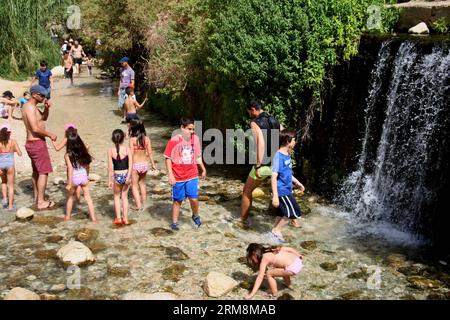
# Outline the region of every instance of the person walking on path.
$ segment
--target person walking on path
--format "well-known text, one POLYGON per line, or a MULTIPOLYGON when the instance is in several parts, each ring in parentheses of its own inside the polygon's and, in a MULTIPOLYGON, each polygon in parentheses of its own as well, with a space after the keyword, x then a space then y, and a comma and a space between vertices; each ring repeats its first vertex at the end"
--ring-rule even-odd
POLYGON ((65 78, 70 80, 71 85, 73 85, 73 64, 74 64, 72 56, 70 56, 68 51, 65 51, 63 57, 64 75, 65 78))
POLYGON ((51 90, 54 86, 53 77, 51 70, 48 69, 48 65, 46 61, 41 61, 40 64, 40 68, 35 74, 35 76, 32 81, 30 85, 31 87, 38 79, 38 85, 45 88, 47 90, 46 97, 47 102, 50 106, 51 94, 51 90))
POLYGON ((129 64, 129 59, 128 57, 124 57, 118 62, 121 64, 119 88, 117 93, 118 97, 118 106, 119 110, 122 110, 124 104, 127 97, 126 90, 129 86, 130 87, 134 88, 135 84, 135 73, 134 71, 129 64))
POLYGON ((243 189, 243 193, 241 201, 240 214, 241 223, 247 223, 250 208, 252 204, 252 191, 259 186, 261 182, 271 176, 272 172, 270 165, 270 163, 267 163, 271 156, 268 151, 272 151, 274 145, 278 151, 280 125, 276 119, 263 111, 260 103, 255 100, 251 100, 247 105, 247 112, 252 119, 251 124, 251 130, 256 143, 256 165, 254 165, 248 177, 243 189), (264 158, 266 154, 268 158, 264 158))
POLYGON ((83 61, 83 57, 86 57, 86 54, 84 52, 82 47, 77 40, 75 40, 73 45, 71 48, 70 54, 72 55, 74 61, 74 65, 75 63, 77 65, 78 73, 79 75, 81 72, 81 66, 83 61))
POLYGON ((24 104, 22 112, 23 116, 23 120, 27 133, 25 148, 30 158, 33 171, 32 177, 35 203, 38 210, 50 210, 56 208, 56 203, 52 201, 46 201, 44 197, 49 173, 53 172, 49 153, 45 139, 47 137, 54 141, 58 138, 56 135, 46 130, 45 123, 48 119, 50 106, 46 97, 47 93, 47 89, 39 85, 32 86, 30 92, 31 96, 29 101, 24 104), (44 109, 42 112, 37 106, 38 103, 44 103, 44 109))

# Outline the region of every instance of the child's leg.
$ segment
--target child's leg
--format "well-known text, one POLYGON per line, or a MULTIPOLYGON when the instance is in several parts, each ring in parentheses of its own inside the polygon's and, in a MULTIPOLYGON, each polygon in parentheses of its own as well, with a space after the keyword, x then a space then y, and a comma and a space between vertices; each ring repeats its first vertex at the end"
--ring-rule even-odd
POLYGON ((37 183, 39 176, 39 174, 37 172, 33 172, 32 177, 32 184, 33 186, 34 200, 37 205, 38 195, 37 187, 37 183))
POLYGON ((10 167, 7 172, 7 176, 8 196, 9 204, 8 208, 10 209, 13 209, 14 196, 14 192, 15 174, 15 167, 10 167))
POLYGON ((145 182, 146 174, 147 174, 146 172, 144 173, 139 175, 139 186, 142 203, 142 207, 143 209, 146 205, 147 201, 146 187, 145 182))
MULTIPOLYGON (((89 186, 89 184, 85 184, 87 185, 82 186, 84 197, 86 202, 88 206, 89 213, 92 221, 94 222, 98 221, 96 219, 94 206, 93 203, 90 193, 89 186)), ((77 190, 78 192, 78 189, 77 190)))
POLYGON ((277 222, 272 230, 273 234, 274 233, 282 238, 282 234, 281 232, 283 227, 289 223, 289 219, 285 217, 283 217, 278 220, 278 224, 277 222))
POLYGON ((80 204, 81 197, 81 193, 82 187, 80 186, 78 186, 76 190, 76 199, 78 204, 80 204))
POLYGON ((136 170, 132 170, 131 178, 132 184, 131 189, 132 187, 132 192, 136 207, 134 208, 137 210, 141 209, 142 205, 141 203, 141 199, 139 191, 139 175, 137 171, 136 170))
POLYGON ((180 201, 173 201, 172 210, 172 222, 176 224, 178 221, 180 213, 180 210, 182 202, 180 201))
POLYGON ((2 189, 2 199, 4 204, 8 203, 7 202, 7 171, 5 170, 1 170, 2 189))
POLYGON ((193 215, 197 216, 199 213, 199 201, 200 200, 196 199, 189 198, 189 200, 191 208, 193 215))
POLYGON ((76 191, 76 187, 72 186, 69 191, 68 189, 67 196, 66 211, 66 215, 64 220, 66 221, 70 220, 73 206, 74 199, 74 195, 76 191))
POLYGON ((271 290, 272 294, 276 296, 278 293, 277 284, 275 278, 276 277, 283 277, 283 278, 292 276, 291 272, 281 268, 277 268, 275 269, 271 269, 266 272, 268 283, 271 290))
POLYGON ((123 221, 126 222, 127 222, 128 208, 128 193, 130 185, 126 184, 124 185, 123 185, 121 193, 122 198, 123 214, 123 221))
POLYGON ((116 183, 116 181, 114 181, 114 188, 113 186, 114 194, 114 204, 116 216, 116 219, 119 220, 121 219, 121 208, 120 197, 122 189, 122 186, 116 183))

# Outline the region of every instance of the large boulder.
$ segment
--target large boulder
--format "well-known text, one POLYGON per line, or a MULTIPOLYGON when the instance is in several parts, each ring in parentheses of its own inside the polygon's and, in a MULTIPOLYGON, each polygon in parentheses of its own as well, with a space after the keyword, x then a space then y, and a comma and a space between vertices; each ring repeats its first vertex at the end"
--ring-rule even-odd
POLYGON ((40 300, 40 296, 37 294, 29 290, 19 287, 14 287, 4 298, 4 300, 40 300))
POLYGON ((218 272, 213 271, 208 274, 205 281, 204 285, 204 289, 207 295, 211 297, 220 297, 226 294, 235 288, 239 283, 230 277, 227 276, 218 272))
POLYGON ((51 70, 53 76, 56 77, 64 77, 64 67, 62 66, 57 66, 52 69, 51 70))
POLYGON ((426 24, 427 23, 422 22, 413 27, 408 30, 408 33, 417 34, 429 34, 429 30, 426 24))
POLYGON ((57 256, 60 260, 65 266, 74 265, 81 266, 88 265, 95 262, 95 257, 89 248, 82 243, 77 241, 71 241, 66 245, 59 249, 57 253, 57 256))
POLYGON ((19 208, 16 212, 16 217, 17 219, 22 221, 26 220, 30 220, 32 219, 34 215, 34 211, 32 209, 25 207, 21 207, 23 208, 19 208))
POLYGON ((167 292, 147 293, 145 293, 137 291, 131 291, 133 292, 126 293, 122 298, 122 300, 177 300, 178 297, 174 294, 167 292))

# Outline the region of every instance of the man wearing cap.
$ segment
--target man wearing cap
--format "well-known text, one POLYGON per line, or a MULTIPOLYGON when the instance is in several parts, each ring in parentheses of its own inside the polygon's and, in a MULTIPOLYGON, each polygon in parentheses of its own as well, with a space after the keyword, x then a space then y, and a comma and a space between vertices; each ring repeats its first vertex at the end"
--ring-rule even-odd
POLYGON ((5 91, 0 98, 0 116, 3 118, 11 119, 12 111, 14 106, 15 107, 18 103, 18 102, 11 91, 5 91))
POLYGON ((121 77, 120 75, 120 80, 118 92, 118 109, 122 109, 126 98, 127 98, 126 90, 129 86, 130 87, 134 88, 135 82, 135 74, 134 70, 130 67, 129 63, 129 59, 128 57, 124 57, 118 62, 120 63, 122 67, 120 71, 121 77))
POLYGON ((46 201, 44 197, 49 173, 53 171, 49 154, 45 138, 47 137, 56 142, 57 136, 45 129, 45 122, 48 118, 50 105, 46 101, 46 97, 47 89, 39 85, 35 85, 30 90, 31 96, 30 100, 24 104, 22 112, 23 116, 23 120, 27 131, 27 139, 25 148, 31 160, 33 172, 32 179, 35 199, 37 210, 50 210, 56 208, 56 203, 52 201, 46 201), (37 103, 44 103, 44 111, 38 110, 37 103))

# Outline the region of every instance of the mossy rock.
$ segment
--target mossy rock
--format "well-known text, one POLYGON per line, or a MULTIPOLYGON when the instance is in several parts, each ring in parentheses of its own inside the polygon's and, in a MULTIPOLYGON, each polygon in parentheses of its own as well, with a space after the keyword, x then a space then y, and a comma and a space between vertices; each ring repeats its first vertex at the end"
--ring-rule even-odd
POLYGON ((350 273, 347 277, 351 279, 362 279, 367 280, 369 276, 369 274, 367 272, 367 268, 360 268, 360 270, 350 273))
POLYGON ((407 294, 402 296, 398 299, 403 300, 416 300, 416 297, 414 295, 410 294, 407 294))
POLYGON ((129 277, 131 274, 130 270, 128 267, 116 266, 108 266, 107 271, 108 275, 116 277, 129 277))
POLYGON ((40 259, 56 259, 57 257, 56 252, 57 254, 57 250, 53 249, 49 249, 51 250, 39 250, 34 253, 35 257, 39 258, 40 259))
POLYGON ((75 232, 75 238, 77 241, 84 242, 89 242, 97 239, 99 234, 99 231, 95 229, 83 228, 75 232))
POLYGON ((287 293, 283 293, 282 295, 277 298, 277 300, 296 300, 291 294, 287 293))
POLYGON ((337 263, 333 262, 325 262, 320 264, 320 267, 326 271, 332 272, 337 270, 338 268, 337 263))
POLYGON ((223 235, 227 238, 233 239, 236 239, 237 237, 232 233, 230 233, 228 232, 223 235))
POLYGON ((397 271, 407 276, 422 276, 426 274, 427 272, 427 268, 424 266, 416 264, 413 265, 401 267, 398 268, 397 271))
POLYGON ((422 290, 429 289, 433 289, 441 287, 442 285, 439 281, 430 279, 424 277, 418 276, 411 276, 407 278, 407 280, 410 284, 410 286, 416 289, 422 290))
POLYGON ((307 250, 313 250, 317 248, 317 244, 316 241, 312 240, 308 240, 301 242, 300 245, 303 248, 307 250))
POLYGON ((51 243, 57 243, 64 239, 64 237, 60 235, 51 235, 46 238, 46 242, 51 243))
POLYGON ((175 282, 177 282, 182 279, 180 278, 183 276, 183 272, 187 269, 185 265, 181 264, 176 264, 166 268, 161 271, 163 279, 168 280, 175 282))
POLYGON ((9 263, 12 265, 17 266, 24 266, 28 265, 29 261, 29 260, 22 257, 17 257, 9 263))
POLYGON ((93 291, 89 288, 85 287, 82 287, 78 289, 70 289, 67 294, 67 298, 73 300, 90 300, 92 299, 94 295, 93 291))
POLYGON ((306 216, 310 214, 312 211, 312 210, 308 204, 304 201, 299 201, 299 205, 301 210, 302 215, 306 216))
POLYGON ((384 261, 385 264, 395 269, 397 269, 403 267, 407 264, 405 255, 401 254, 394 253, 387 256, 384 261))
POLYGON ((353 291, 352 291, 339 295, 340 298, 344 300, 355 300, 360 299, 360 298, 363 293, 363 291, 361 290, 355 290, 353 291))
POLYGON ((165 252, 169 259, 176 261, 188 260, 189 258, 189 256, 182 251, 182 250, 176 247, 166 247, 165 250, 165 252))
POLYGON ((450 297, 450 296, 446 296, 445 294, 438 292, 431 292, 431 293, 427 295, 426 299, 429 300, 448 300, 450 297))
POLYGON ((449 288, 450 288, 450 275, 446 273, 442 272, 441 272, 436 275, 437 279, 438 279, 442 282, 449 288))
POLYGON ((157 237, 161 237, 173 235, 174 233, 173 231, 168 229, 158 227, 150 230, 150 233, 155 236, 157 237))
POLYGON ((245 280, 239 283, 239 287, 243 289, 249 290, 253 288, 253 285, 248 281, 245 280))
POLYGON ((247 265, 247 257, 243 256, 245 257, 240 257, 237 259, 237 263, 238 262, 244 265, 247 265))
POLYGON ((91 243, 90 243, 88 247, 91 251, 95 254, 102 251, 107 249, 109 247, 106 244, 100 241, 95 241, 91 243))
POLYGON ((35 215, 34 214, 33 220, 32 218, 31 222, 36 224, 49 226, 51 228, 56 228, 56 225, 64 220, 63 219, 62 217, 51 216, 35 215))
POLYGON ((41 294, 40 295, 40 299, 43 300, 53 301, 54 300, 59 300, 58 296, 53 294, 45 293, 41 294))
POLYGON ((3 279, 2 281, 7 288, 11 289, 15 287, 21 287, 26 288, 27 286, 26 278, 24 275, 20 274, 14 274, 10 276, 3 282, 3 279))

